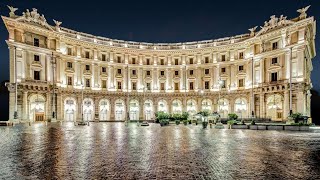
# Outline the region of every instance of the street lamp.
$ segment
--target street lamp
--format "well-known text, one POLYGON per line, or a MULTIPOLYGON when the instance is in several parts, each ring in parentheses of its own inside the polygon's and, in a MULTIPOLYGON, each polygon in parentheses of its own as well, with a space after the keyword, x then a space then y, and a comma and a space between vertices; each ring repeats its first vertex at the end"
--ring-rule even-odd
POLYGON ((55 120, 56 117, 55 112, 56 107, 55 102, 55 97, 56 99, 55 94, 55 73, 56 63, 56 59, 54 59, 53 55, 53 51, 52 53, 51 59, 52 67, 52 81, 53 85, 52 88, 53 86, 52 97, 52 110, 53 108, 52 116, 52 120, 55 120))

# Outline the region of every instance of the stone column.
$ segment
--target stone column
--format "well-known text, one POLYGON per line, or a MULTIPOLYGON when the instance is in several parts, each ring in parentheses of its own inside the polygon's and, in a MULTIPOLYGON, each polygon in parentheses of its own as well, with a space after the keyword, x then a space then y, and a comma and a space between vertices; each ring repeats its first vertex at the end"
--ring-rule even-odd
POLYGON ((77 119, 77 121, 81 121, 82 119, 82 104, 83 102, 82 101, 81 94, 78 94, 77 101, 78 108, 77 106, 78 110, 76 111, 78 112, 77 119))
POLYGON ((110 98, 110 120, 115 120, 115 99, 114 98, 110 98))
POLYGON ((289 92, 287 89, 284 93, 284 104, 283 117, 286 119, 288 116, 290 111, 289 96, 289 92))
POLYGON ((260 116, 262 117, 266 117, 265 110, 265 97, 264 93, 260 93, 260 116))
POLYGON ((57 120, 64 120, 63 113, 64 115, 64 104, 62 103, 62 99, 61 94, 57 94, 57 113, 56 111, 57 115, 57 120))
POLYGON ((51 93, 46 93, 46 97, 45 110, 45 115, 46 115, 45 119, 48 121, 50 121, 52 117, 52 106, 51 101, 52 103, 51 98, 51 93))
POLYGON ((22 116, 22 120, 28 120, 28 93, 29 92, 25 91, 23 93, 23 105, 22 107, 23 111, 22 116))

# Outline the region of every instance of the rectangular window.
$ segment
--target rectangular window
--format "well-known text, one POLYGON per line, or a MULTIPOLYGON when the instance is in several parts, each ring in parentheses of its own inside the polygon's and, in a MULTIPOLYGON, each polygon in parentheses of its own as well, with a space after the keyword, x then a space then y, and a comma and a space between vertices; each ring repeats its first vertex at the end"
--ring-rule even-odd
POLYGON ((239 71, 243 71, 244 70, 244 66, 242 65, 239 66, 239 71))
POLYGON ((164 85, 164 83, 161 83, 160 86, 160 88, 162 91, 165 90, 164 85))
POLYGON ((179 75, 179 71, 175 71, 175 76, 178 76, 179 75))
POLYGON ((86 87, 90 87, 90 79, 86 79, 86 87))
POLYGON ((160 72, 161 76, 164 76, 165 72, 163 71, 160 72))
POLYGON ((221 61, 225 61, 226 60, 226 56, 224 55, 221 56, 221 61))
POLYGON ((149 65, 150 65, 150 59, 146 59, 146 64, 149 65))
POLYGON ((101 71, 104 73, 106 72, 106 67, 102 67, 101 71))
POLYGON ((86 70, 89 71, 90 69, 90 65, 86 65, 86 70))
POLYGON ((239 59, 243 59, 244 58, 244 54, 245 53, 241 52, 239 54, 239 59))
POLYGON ((209 89, 209 81, 205 81, 205 89, 209 89))
POLYGON ((85 53, 85 58, 89 59, 90 57, 90 53, 91 52, 87 51, 85 53))
POLYGON ((117 89, 120 90, 122 89, 122 84, 119 80, 117 83, 117 89))
POLYGON ((273 44, 272 42, 272 50, 278 49, 278 42, 274 42, 273 44))
POLYGON ((40 56, 38 55, 34 55, 34 61, 40 61, 40 56))
POLYGON ((177 59, 175 59, 175 65, 179 65, 179 60, 177 59))
POLYGON ((239 79, 238 86, 240 87, 244 87, 244 79, 239 79))
POLYGON ((226 81, 224 80, 222 80, 221 88, 226 88, 226 81))
POLYGON ((190 90, 194 90, 193 82, 190 82, 189 84, 189 88, 190 90))
POLYGON ((67 84, 69 85, 73 85, 72 81, 72 77, 70 76, 68 76, 67 79, 67 84))
POLYGON ((151 71, 150 73, 150 71, 146 71, 146 75, 149 76, 150 76, 151 71))
POLYGON ((146 83, 147 89, 148 90, 150 91, 151 89, 151 84, 150 83, 146 83))
POLYGON ((189 60, 190 64, 193 64, 193 58, 190 58, 189 60))
POLYGON ((175 87, 175 90, 179 90, 179 84, 178 83, 174 83, 175 87))
POLYGON ((101 59, 102 61, 106 61, 106 55, 104 54, 102 54, 102 58, 101 59))
POLYGON ((132 75, 136 75, 136 70, 132 70, 132 75))
POLYGON ((106 80, 102 80, 102 88, 106 88, 106 80))
POLYGON ((205 63, 209 63, 209 57, 205 57, 205 63))
POLYGON ((117 56, 117 63, 121 63, 121 57, 119 56, 117 56))
POLYGON ((209 69, 205 69, 205 74, 208 75, 210 71, 209 69))
POLYGON ((191 70, 189 71, 190 75, 193 75, 194 74, 193 70, 191 70))
POLYGON ((278 62, 278 58, 276 57, 274 58, 272 58, 272 64, 277 64, 278 62))
POLYGON ((67 62, 67 68, 71 69, 72 67, 72 62, 67 62))
POLYGON ((34 46, 39 47, 39 39, 35 38, 34 39, 34 46))
POLYGON ((40 80, 40 71, 34 71, 34 80, 40 80))
POLYGON ((72 55, 72 50, 69 46, 67 49, 67 53, 68 55, 72 55))
POLYGON ((221 72, 224 73, 226 72, 226 68, 221 68, 221 72))
POLYGON ((277 77, 277 72, 273 73, 271 73, 271 81, 274 82, 278 80, 277 77))
POLYGON ((121 69, 117 69, 117 73, 121 75, 122 74, 121 69))
POLYGON ((278 119, 282 119, 282 113, 281 112, 277 112, 277 117, 278 119))
POLYGON ((164 59, 161 59, 160 62, 161 65, 164 65, 164 59))
POLYGON ((132 85, 132 90, 136 90, 136 82, 133 82, 132 85))

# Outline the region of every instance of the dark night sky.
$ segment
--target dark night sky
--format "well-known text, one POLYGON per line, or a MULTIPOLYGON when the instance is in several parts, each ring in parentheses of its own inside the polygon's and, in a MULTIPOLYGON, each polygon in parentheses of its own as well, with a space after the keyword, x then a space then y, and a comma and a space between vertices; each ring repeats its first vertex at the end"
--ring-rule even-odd
MULTIPOLYGON (((307 14, 314 16, 319 20, 320 16, 320 0, 271 0, 259 1, 245 0, 237 1, 231 0, 215 1, 193 1, 189 0, 179 1, 168 0, 154 1, 147 0, 141 1, 103 1, 103 2, 92 0, 85 3, 80 3, 80 1, 60 0, 51 1, 35 0, 2 0, 0 3, 0 14, 8 16, 9 10, 6 6, 7 4, 20 9, 15 13, 20 15, 27 9, 37 8, 39 13, 44 14, 48 22, 53 25, 52 18, 63 22, 62 26, 79 31, 116 39, 153 42, 174 42, 193 41, 218 38, 248 33, 247 29, 257 25, 262 26, 265 21, 272 15, 280 16, 282 13, 290 19, 298 16, 297 9, 308 5, 312 5, 307 14)), ((0 82, 9 78, 8 65, 9 65, 8 54, 8 49, 5 41, 8 37, 8 33, 3 24, 0 27, 0 58, 0 82)), ((314 70, 312 74, 313 83, 316 90, 320 90, 320 79, 319 62, 320 52, 317 50, 318 57, 313 60, 314 70)), ((320 39, 318 36, 316 45, 320 45, 320 39)), ((317 28, 319 37, 319 28, 317 28)))

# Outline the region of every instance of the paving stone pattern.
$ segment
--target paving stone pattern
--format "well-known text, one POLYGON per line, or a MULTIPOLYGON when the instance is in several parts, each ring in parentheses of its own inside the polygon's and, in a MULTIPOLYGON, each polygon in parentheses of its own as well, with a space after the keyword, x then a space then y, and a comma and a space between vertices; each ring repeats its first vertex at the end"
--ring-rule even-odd
POLYGON ((162 127, 158 124, 152 124, 147 127, 138 127, 134 122, 127 126, 123 123, 92 123, 88 126, 75 126, 71 123, 67 124, 52 123, 47 125, 40 123, 31 126, 19 125, 12 127, 0 127, 0 179, 120 179, 159 179, 163 180, 170 179, 228 179, 320 179, 320 132, 314 132, 256 131, 252 130, 204 129, 199 125, 173 125, 162 127))

